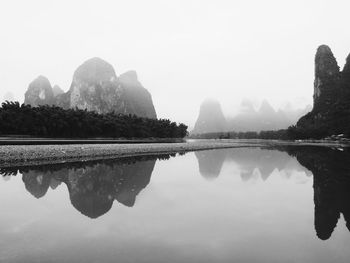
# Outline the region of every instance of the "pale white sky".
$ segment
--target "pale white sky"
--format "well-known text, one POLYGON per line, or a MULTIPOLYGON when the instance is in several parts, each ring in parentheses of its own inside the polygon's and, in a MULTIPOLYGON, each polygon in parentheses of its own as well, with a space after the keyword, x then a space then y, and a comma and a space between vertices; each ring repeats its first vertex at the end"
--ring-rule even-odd
POLYGON ((83 0, 71 1, 30 0, 0 0, 0 100, 8 90, 14 93, 15 98, 23 102, 25 91, 30 81, 41 74, 48 77, 52 85, 57 84, 65 90, 69 88, 74 70, 83 62, 89 58, 97 56, 103 58, 114 66, 118 75, 130 69, 136 70, 142 83, 152 94, 158 116, 184 122, 192 126, 198 114, 200 103, 209 96, 219 100, 227 114, 237 107, 242 98, 250 98, 256 101, 267 99, 277 108, 290 100, 296 108, 312 102, 314 59, 315 51, 320 44, 328 44, 332 49, 341 67, 350 51, 349 17, 350 1, 296 0, 292 1, 274 0, 239 1, 229 0, 178 0, 174 1, 158 0, 93 1, 83 0))

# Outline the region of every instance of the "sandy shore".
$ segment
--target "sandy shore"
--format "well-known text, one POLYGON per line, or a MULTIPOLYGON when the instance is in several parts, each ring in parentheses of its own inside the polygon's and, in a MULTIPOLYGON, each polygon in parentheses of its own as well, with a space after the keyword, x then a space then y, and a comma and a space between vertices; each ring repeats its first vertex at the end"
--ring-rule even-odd
MULTIPOLYGON (((57 163, 79 161, 95 160, 109 158, 116 158, 126 156, 152 154, 161 154, 193 151, 224 148, 247 147, 251 147, 292 144, 288 142, 245 140, 203 140, 201 141, 195 141, 180 143, 166 143, 128 144, 87 144, 65 145, 22 145, 0 146, 0 167, 31 165, 57 163)), ((306 145, 329 146, 324 144, 306 143, 301 144, 306 145)), ((301 145, 300 143, 292 143, 294 145, 301 145)), ((335 146, 333 143, 330 146, 335 146)))
POLYGON ((149 154, 158 154, 184 152, 210 149, 227 148, 247 146, 252 146, 255 144, 236 142, 210 141, 198 141, 200 142, 170 143, 124 144, 95 144, 59 145, 22 145, 0 146, 0 167, 29 165, 55 163, 94 160, 108 158, 116 158, 126 156, 149 154))

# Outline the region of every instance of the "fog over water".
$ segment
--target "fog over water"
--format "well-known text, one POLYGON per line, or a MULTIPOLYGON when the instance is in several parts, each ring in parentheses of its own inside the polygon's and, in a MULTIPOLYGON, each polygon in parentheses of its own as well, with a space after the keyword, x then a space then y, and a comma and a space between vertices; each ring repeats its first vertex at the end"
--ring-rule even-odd
POLYGON ((30 82, 40 74, 47 76, 52 85, 58 84, 65 91, 69 88, 74 71, 84 61, 97 55, 112 64, 115 68, 117 76, 130 69, 136 70, 143 85, 151 92, 158 116, 184 122, 192 126, 198 114, 200 104, 206 97, 214 97, 220 101, 227 116, 236 112, 242 99, 250 98, 257 108, 263 99, 268 99, 276 109, 285 105, 289 101, 293 107, 303 107, 312 103, 314 60, 314 55, 317 47, 322 44, 329 44, 342 67, 350 49, 350 35, 346 33, 348 29, 348 12, 350 5, 348 1, 279 1, 275 0, 259 1, 228 1, 190 0, 168 1, 155 0, 145 1, 85 1, 33 1, 16 0, 0 2, 0 30, 1 34, 0 49, 0 101, 10 90, 16 99, 23 102, 25 90, 30 82))

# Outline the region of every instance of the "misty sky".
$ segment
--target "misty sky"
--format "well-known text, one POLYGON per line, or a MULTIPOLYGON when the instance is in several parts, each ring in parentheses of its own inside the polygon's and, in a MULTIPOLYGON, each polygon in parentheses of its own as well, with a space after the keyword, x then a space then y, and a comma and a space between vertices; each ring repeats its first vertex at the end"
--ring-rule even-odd
POLYGON ((243 98, 249 98, 257 103, 263 99, 268 99, 275 108, 285 105, 288 100, 296 107, 301 107, 312 103, 314 65, 313 64, 315 51, 320 44, 329 44, 342 68, 350 49, 349 1, 296 0, 292 1, 272 0, 241 1, 227 0, 178 0, 174 1, 158 0, 93 1, 81 0, 70 1, 0 0, 0 101, 7 91, 11 91, 17 100, 23 102, 28 83, 41 74, 48 77, 52 85, 57 84, 65 91, 69 89, 74 71, 83 61, 96 56, 101 57, 113 65, 118 75, 130 69, 136 70, 143 85, 151 92, 158 116, 184 122, 192 126, 198 114, 200 104, 207 96, 220 100, 226 114, 233 113, 243 98))

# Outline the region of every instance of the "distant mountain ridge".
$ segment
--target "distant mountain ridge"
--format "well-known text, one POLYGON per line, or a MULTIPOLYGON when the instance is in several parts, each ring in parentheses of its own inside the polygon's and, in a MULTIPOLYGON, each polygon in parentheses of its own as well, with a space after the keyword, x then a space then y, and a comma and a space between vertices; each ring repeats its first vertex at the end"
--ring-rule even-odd
POLYGON ((157 118, 151 95, 142 85, 139 81, 135 71, 130 71, 123 74, 118 78, 112 65, 101 59, 96 57, 86 61, 76 69, 74 73, 72 83, 69 90, 65 92, 58 86, 51 87, 49 80, 45 76, 40 76, 31 82, 25 95, 25 99, 24 103, 35 107, 41 105, 56 105, 65 109, 72 108, 82 109, 99 113, 105 113, 114 112, 124 114, 134 114, 140 117, 157 118))
POLYGON ((207 99, 201 104, 200 109, 199 115, 194 128, 193 133, 202 133, 203 131, 208 132, 221 132, 226 130, 227 124, 226 120, 223 114, 220 103, 218 101, 211 99, 207 99))
POLYGON ((221 107, 219 102, 210 99, 211 103, 207 101, 203 102, 200 109, 200 113, 195 125, 195 127, 191 133, 196 134, 216 132, 225 132, 229 131, 242 132, 246 132, 250 131, 257 132, 271 130, 285 129, 294 124, 302 116, 311 110, 311 106, 308 106, 303 109, 297 109, 295 110, 290 108, 275 110, 267 100, 263 100, 259 109, 255 110, 252 102, 246 99, 241 102, 241 109, 239 114, 232 118, 225 118, 221 110, 221 107))
MULTIPOLYGON (((301 116, 305 114, 311 110, 311 106, 307 106, 301 109, 294 109, 288 108, 275 110, 270 104, 267 100, 263 100, 260 107, 257 111, 253 108, 253 104, 249 105, 249 111, 242 111, 236 116, 228 121, 228 126, 230 131, 236 131, 241 132, 254 131, 258 132, 260 131, 285 129, 294 124, 301 116)), ((247 101, 242 102, 243 107, 247 108, 247 104, 250 102, 246 100, 247 101)))

